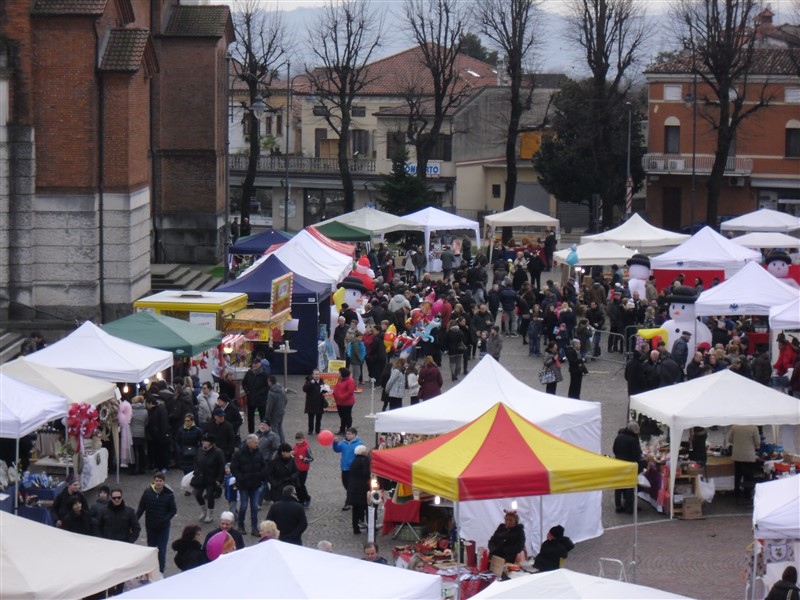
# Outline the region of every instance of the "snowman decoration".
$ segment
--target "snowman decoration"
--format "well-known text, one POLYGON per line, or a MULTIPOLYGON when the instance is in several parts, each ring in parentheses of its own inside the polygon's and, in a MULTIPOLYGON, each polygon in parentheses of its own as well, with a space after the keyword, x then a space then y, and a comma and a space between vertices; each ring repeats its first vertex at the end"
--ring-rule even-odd
MULTIPOLYGON (((712 338, 711 332, 705 324, 699 321, 695 315, 695 303, 698 296, 694 288, 687 286, 678 286, 666 299, 670 302, 669 311, 670 319, 663 323, 662 328, 666 331, 667 337, 665 341, 670 352, 672 352, 676 341, 680 338, 683 330, 692 333, 690 349, 704 342, 711 344, 712 338)), ((693 358, 694 352, 690 351, 688 357, 689 361, 693 358)))
POLYGON ((634 254, 626 263, 629 268, 629 277, 628 286, 632 296, 634 292, 639 292, 639 298, 646 298, 646 284, 651 274, 651 269, 649 257, 643 254, 634 254))
POLYGON ((356 264, 354 269, 350 274, 350 276, 358 277, 362 282, 369 292, 374 291, 375 285, 374 283, 375 275, 374 271, 370 267, 369 259, 365 256, 362 256, 356 264))
POLYGON ((789 256, 785 251, 776 249, 770 252, 766 259, 766 265, 767 271, 782 282, 796 288, 800 288, 799 283, 789 276, 789 267, 792 261, 789 256))
POLYGON ((331 307, 330 316, 330 338, 333 342, 333 337, 338 321, 339 313, 344 302, 355 312, 357 320, 357 330, 363 333, 367 330, 362 317, 364 303, 368 300, 368 293, 369 291, 360 278, 353 276, 348 276, 343 281, 338 284, 338 290, 332 296, 333 303, 331 307))

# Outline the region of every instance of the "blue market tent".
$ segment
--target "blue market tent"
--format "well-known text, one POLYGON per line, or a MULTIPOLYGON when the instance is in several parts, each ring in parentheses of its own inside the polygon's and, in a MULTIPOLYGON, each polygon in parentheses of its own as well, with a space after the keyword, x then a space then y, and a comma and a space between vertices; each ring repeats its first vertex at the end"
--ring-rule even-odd
MULTIPOLYGON (((328 324, 330 312, 330 284, 316 281, 294 274, 292 301, 292 317, 299 320, 299 329, 291 335, 291 345, 298 353, 289 355, 288 362, 288 373, 293 374, 307 374, 318 365, 318 336, 320 323, 328 324)), ((271 284, 274 279, 290 272, 277 256, 271 255, 247 275, 218 287, 215 291, 246 293, 251 304, 258 305, 268 305, 271 299, 271 284)), ((283 364, 277 364, 278 357, 272 367, 272 373, 283 373, 283 364)))
POLYGON ((281 244, 291 239, 292 235, 278 230, 270 229, 265 231, 241 238, 229 248, 229 254, 250 255, 259 255, 264 253, 268 248, 274 244, 281 244))

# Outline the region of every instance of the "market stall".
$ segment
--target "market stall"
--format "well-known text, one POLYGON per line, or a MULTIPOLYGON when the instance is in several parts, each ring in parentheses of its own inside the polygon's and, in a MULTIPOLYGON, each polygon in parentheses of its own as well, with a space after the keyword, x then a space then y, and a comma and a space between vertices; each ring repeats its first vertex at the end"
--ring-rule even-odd
POLYGON ((373 236, 382 238, 387 233, 402 231, 423 231, 421 226, 405 217, 398 216, 369 207, 365 207, 315 224, 317 227, 326 225, 332 222, 344 223, 371 232, 373 236))
POLYGON ((799 293, 797 289, 791 287, 769 273, 766 269, 756 262, 751 262, 725 281, 702 292, 695 303, 695 315, 700 316, 727 315, 768 315, 771 307, 787 303, 797 298, 799 293))
POLYGON ((469 230, 473 232, 476 240, 476 248, 480 248, 480 228, 478 222, 433 207, 429 207, 405 216, 405 218, 421 227, 424 234, 424 248, 429 252, 431 232, 446 231, 469 230))
POLYGON ((519 228, 526 227, 542 227, 558 229, 561 223, 558 219, 531 209, 525 206, 518 206, 513 209, 485 216, 484 223, 486 230, 488 230, 489 246, 489 259, 491 263, 496 229, 504 227, 515 227, 519 228))
POLYGON ((800 247, 800 239, 784 233, 776 232, 753 232, 731 239, 734 243, 754 249, 763 248, 779 248, 783 249, 800 247))
POLYGON ((577 256, 577 262, 571 263, 567 260, 574 249, 569 248, 557 251, 553 255, 554 261, 565 265, 570 264, 574 266, 586 266, 620 264, 624 264, 636 251, 622 246, 616 243, 607 241, 599 241, 578 245, 574 250, 577 256))
POLYGON ((333 221, 325 224, 318 224, 313 227, 327 237, 335 241, 356 242, 370 242, 372 238, 372 233, 365 229, 337 221, 333 221))
POLYGON ((170 598, 174 599, 237 598, 284 598, 376 599, 404 599, 437 600, 442 597, 439 577, 407 570, 395 569, 379 564, 274 540, 270 540, 221 556, 212 562, 123 594, 119 598, 170 598), (241 573, 259 574, 257 583, 250 577, 236 576, 241 573))
MULTIPOLYGON (((491 356, 486 356, 456 385, 431 400, 392 411, 381 412, 376 415, 375 431, 383 433, 435 435, 448 433, 478 418, 498 402, 502 402, 526 419, 559 438, 592 452, 601 452, 601 409, 599 403, 563 398, 554 404, 551 396, 532 388, 516 378, 491 356)), ((542 503, 545 521, 561 518, 568 522, 572 540, 581 541, 602 535, 601 503, 603 498, 600 492, 591 491, 573 494, 548 496, 542 503)), ((504 505, 501 500, 488 499, 461 503, 462 530, 468 539, 488 539, 496 526, 493 522, 482 519, 485 514, 498 512, 504 505)), ((537 498, 520 498, 518 502, 525 515, 526 526, 538 525, 540 503, 537 498)))
POLYGON ((723 231, 766 232, 780 232, 787 233, 793 231, 800 230, 800 217, 770 209, 764 208, 723 222, 719 228, 723 231))
MULTIPOLYGON (((636 487, 637 464, 605 457, 568 443, 536 426, 502 403, 497 403, 477 419, 449 433, 424 441, 390 449, 372 451, 372 473, 455 502, 455 519, 459 532, 459 537, 463 537, 461 503, 468 500, 495 499, 514 499, 610 489, 636 487)), ((570 523, 561 515, 545 521, 540 510, 538 527, 526 525, 526 549, 535 555, 547 530, 559 523, 571 534, 570 523)), ((495 524, 503 513, 495 507, 479 516, 483 521, 495 524)), ((487 545, 488 538, 472 539, 479 547, 487 545)), ((634 558, 636 554, 636 538, 634 533, 634 558)))
POLYGON ((771 328, 778 329, 800 329, 800 295, 797 295, 794 299, 784 304, 770 307, 769 314, 769 323, 771 328))
POLYGON ((646 254, 655 254, 678 245, 688 240, 691 236, 674 232, 656 227, 648 223, 637 213, 633 213, 628 219, 617 227, 607 231, 595 234, 581 236, 581 243, 606 241, 616 243, 646 254))
POLYGON ((154 578, 158 575, 157 549, 143 546, 77 534, 40 524, 5 513, 0 513, 0 548, 0 597, 20 599, 25 598, 71 599, 91 596, 131 579, 147 575, 154 578))
POLYGON ((668 426, 670 430, 669 455, 670 467, 666 489, 668 506, 671 518, 675 513, 675 504, 672 499, 677 474, 676 463, 684 430, 696 426, 718 426, 754 424, 759 425, 767 424, 794 425, 800 424, 800 412, 796 399, 727 370, 689 381, 631 396, 630 408, 668 426))
POLYGON ((249 255, 261 255, 270 247, 275 244, 281 244, 291 239, 292 234, 273 229, 269 229, 246 237, 240 238, 233 244, 229 247, 228 254, 249 255))
POLYGON ((134 302, 134 311, 146 311, 187 321, 191 324, 218 331, 222 329, 222 323, 224 318, 246 307, 248 300, 247 294, 240 293, 213 291, 213 292, 167 290, 142 298, 134 302))
POLYGON ((204 326, 194 325, 184 320, 179 319, 146 311, 140 311, 133 314, 101 326, 104 331, 116 337, 145 346, 171 352, 177 356, 188 357, 197 355, 219 344, 222 337, 219 331, 204 326))

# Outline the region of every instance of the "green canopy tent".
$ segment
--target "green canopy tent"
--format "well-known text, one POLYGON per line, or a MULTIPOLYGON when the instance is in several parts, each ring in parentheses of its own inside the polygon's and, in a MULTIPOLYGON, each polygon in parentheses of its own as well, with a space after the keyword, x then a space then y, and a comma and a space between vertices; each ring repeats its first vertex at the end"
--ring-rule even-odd
POLYGON ((330 221, 329 223, 314 226, 318 231, 327 237, 336 241, 370 242, 372 238, 372 233, 368 230, 362 228, 336 221, 330 221))
POLYGON ((201 326, 191 324, 182 320, 145 311, 141 311, 102 326, 103 330, 110 335, 152 348, 169 351, 178 356, 194 356, 205 350, 221 343, 222 336, 221 332, 201 326))

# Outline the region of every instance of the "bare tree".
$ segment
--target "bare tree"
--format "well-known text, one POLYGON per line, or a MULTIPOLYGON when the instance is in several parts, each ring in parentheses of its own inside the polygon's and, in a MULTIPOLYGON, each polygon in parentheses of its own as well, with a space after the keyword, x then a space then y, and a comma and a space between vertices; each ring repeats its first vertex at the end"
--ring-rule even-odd
MULTIPOLYGON (((485 0, 478 16, 478 20, 481 32, 495 44, 504 56, 502 64, 509 81, 509 115, 506 133, 506 187, 503 208, 510 211, 514 206, 518 175, 517 170, 517 140, 519 135, 521 118, 524 111, 530 109, 535 80, 532 76, 523 84, 525 66, 534 47, 536 36, 536 11, 541 4, 541 0, 485 0)), ((512 227, 504 227, 503 232, 503 241, 508 241, 512 235, 512 227)))
POLYGON ((699 103, 698 116, 707 122, 716 133, 715 158, 710 175, 706 183, 707 199, 706 223, 715 226, 718 219, 720 191, 730 150, 739 126, 743 121, 768 105, 772 99, 768 92, 767 81, 762 82, 755 98, 751 90, 750 76, 756 57, 756 38, 752 28, 753 18, 761 8, 755 0, 681 0, 674 11, 683 44, 692 54, 692 74, 705 84, 703 89, 711 92, 701 94, 694 101, 699 103))
MULTIPOLYGON (((616 170, 610 162, 614 155, 611 148, 615 110, 627 100, 630 89, 629 71, 637 64, 638 55, 646 36, 644 20, 644 10, 633 0, 572 0, 568 20, 570 24, 570 37, 580 45, 591 73, 592 93, 590 98, 592 167, 596 173, 611 173, 616 170)), ((624 196, 618 193, 620 187, 613 177, 601 178, 603 188, 596 191, 602 196, 602 226, 609 227, 613 226, 614 205, 624 202, 624 196)))
POLYGON ((468 14, 458 0, 404 0, 403 8, 407 24, 421 54, 423 64, 430 77, 430 82, 421 81, 409 89, 406 98, 409 110, 407 130, 407 138, 416 149, 417 177, 426 178, 428 161, 439 140, 444 121, 458 107, 469 93, 468 86, 458 77, 457 60, 468 21, 468 14))
POLYGON ((370 76, 367 66, 376 50, 381 45, 382 23, 374 13, 370 13, 368 0, 332 0, 324 8, 314 27, 310 31, 308 42, 310 50, 319 62, 314 68, 306 67, 306 73, 310 87, 322 107, 322 115, 329 126, 338 137, 337 155, 344 196, 344 209, 347 213, 354 209, 354 187, 350 164, 350 131, 354 100, 364 88, 376 79, 370 76))
MULTIPOLYGON (((265 11, 257 0, 239 0, 234 4, 233 23, 236 40, 230 52, 234 76, 245 83, 248 89, 249 105, 251 108, 258 95, 268 99, 273 79, 286 60, 285 45, 285 27, 278 10, 265 11)), ((250 202, 255 193, 255 180, 261 148, 259 130, 259 118, 251 109, 248 113, 250 135, 249 140, 249 156, 245 179, 242 184, 241 211, 242 221, 250 215, 250 202)))

